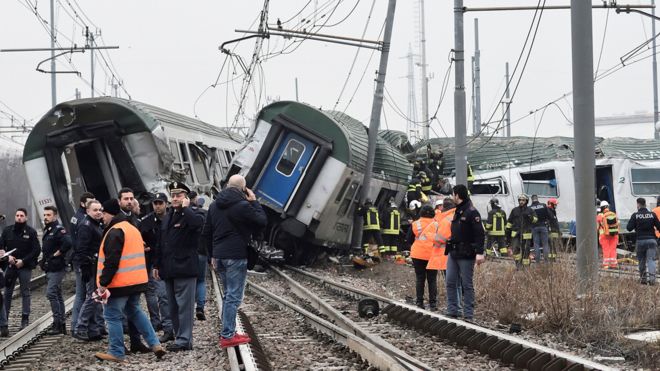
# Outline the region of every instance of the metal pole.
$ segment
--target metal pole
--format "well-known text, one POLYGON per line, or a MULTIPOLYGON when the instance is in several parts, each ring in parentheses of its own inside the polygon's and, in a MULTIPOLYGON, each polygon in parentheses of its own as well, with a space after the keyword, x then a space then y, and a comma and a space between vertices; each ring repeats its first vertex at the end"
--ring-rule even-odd
POLYGON ((464 46, 463 23, 463 0, 454 0, 454 15, 455 27, 454 34, 455 42, 454 51, 455 73, 454 109, 455 131, 455 160, 456 184, 462 184, 467 185, 467 158, 466 135, 466 101, 464 81, 464 46))
MULTIPOLYGON (((375 156, 378 133, 383 102, 383 96, 390 46, 396 4, 396 0, 389 0, 383 40, 383 44, 377 76, 369 128, 368 131, 368 151, 366 164, 360 197, 360 203, 364 203, 370 192, 370 185, 375 156)), ((360 246, 360 241, 363 225, 361 217, 354 218, 354 225, 352 239, 352 246, 360 246)))
POLYGON ((597 251, 596 230, 594 210, 595 168, 595 126, 594 101, 593 58, 592 13, 591 3, 583 0, 571 0, 572 67, 575 153, 574 157, 575 171, 575 198, 577 237, 576 247, 577 251, 578 297, 586 294, 593 288, 597 278, 597 251))
POLYGON ((428 96, 428 83, 426 59, 425 19, 424 10, 424 0, 420 0, 420 33, 421 31, 420 44, 421 72, 422 78, 422 121, 424 122, 423 129, 423 140, 429 140, 429 131, 430 123, 429 119, 428 96))
MULTIPOLYGON (((51 49, 51 86, 52 106, 54 107, 57 103, 56 80, 56 76, 55 51, 51 49)), ((54 0, 50 0, 50 22, 51 44, 51 48, 55 48, 56 37, 55 28, 54 15, 55 11, 54 6, 54 0)))
MULTIPOLYGON (((91 66, 90 80, 91 91, 91 95, 92 99, 95 96, 94 91, 95 69, 94 56, 94 50, 92 49, 90 50, 91 66)), ((94 47, 94 36, 92 33, 88 33, 89 41, 89 47, 92 48, 94 47)))
POLYGON ((481 108, 480 85, 480 58, 479 39, 478 20, 476 17, 474 20, 475 34, 475 44, 474 67, 474 86, 475 92, 474 115, 475 123, 474 121, 473 135, 477 135, 481 127, 481 108))
POLYGON ((299 94, 298 83, 298 79, 296 76, 295 81, 295 93, 296 101, 299 102, 299 94))
POLYGON ((511 103, 510 98, 510 92, 509 88, 510 82, 509 68, 509 64, 507 61, 505 64, 505 80, 506 88, 505 92, 506 102, 506 116, 505 114, 506 130, 505 128, 506 137, 511 137, 511 111, 510 107, 511 103))
MULTIPOLYGON (((660 127, 658 124, 659 119, 658 104, 658 97, 657 74, 657 68, 656 45, 656 39, 657 38, 653 37, 652 46, 653 55, 652 59, 653 79, 653 90, 654 108, 653 123, 654 139, 660 139, 660 127)), ((656 20, 652 17, 652 35, 656 35, 656 20)), ((652 14, 654 18, 655 16, 655 0, 652 0, 652 14)))

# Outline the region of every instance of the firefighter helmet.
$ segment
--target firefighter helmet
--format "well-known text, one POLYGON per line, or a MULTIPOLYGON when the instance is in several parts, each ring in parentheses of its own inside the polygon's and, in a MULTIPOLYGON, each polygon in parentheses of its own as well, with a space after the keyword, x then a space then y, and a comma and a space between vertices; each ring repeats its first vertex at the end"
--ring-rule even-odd
POLYGON ((556 208, 558 204, 558 200, 555 198, 551 198, 547 201, 547 205, 552 208, 556 208))
POLYGON ((526 202, 530 201, 529 200, 529 198, 525 193, 518 195, 518 201, 523 200, 526 202))
POLYGON ((492 198, 490 201, 491 206, 497 206, 495 205, 499 206, 499 200, 496 198, 492 198))

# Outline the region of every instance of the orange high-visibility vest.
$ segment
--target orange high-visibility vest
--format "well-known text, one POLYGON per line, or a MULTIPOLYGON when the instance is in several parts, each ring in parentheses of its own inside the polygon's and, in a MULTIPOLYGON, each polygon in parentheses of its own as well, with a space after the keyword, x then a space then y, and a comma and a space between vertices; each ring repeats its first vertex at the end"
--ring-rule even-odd
MULTIPOLYGON (((653 212, 660 221, 660 206, 657 206, 657 207, 653 209, 653 212)), ((657 231, 656 229, 656 237, 659 238, 660 238, 660 231, 657 231)))
POLYGON ((604 209, 606 210, 601 214, 599 231, 600 235, 609 237, 613 237, 618 234, 619 230, 619 222, 617 218, 616 214, 608 209, 604 209), (609 220, 613 220, 617 223, 611 224, 609 223, 609 220))
POLYGON ((439 216, 439 227, 438 232, 440 239, 439 246, 433 249, 431 257, 427 265, 427 269, 432 270, 446 270, 447 266, 447 256, 445 255, 446 243, 451 237, 451 225, 456 209, 454 208, 442 213, 439 216))
MULTIPOLYGON (((106 287, 111 288, 125 287, 148 283, 148 277, 144 252, 144 243, 140 231, 127 221, 122 221, 113 226, 111 229, 121 229, 124 234, 124 243, 118 269, 113 277, 111 283, 106 287)), ((99 285, 100 276, 104 267, 105 256, 104 251, 104 245, 107 232, 100 246, 97 267, 97 272, 96 283, 99 285)))
POLYGON ((419 259, 428 261, 431 257, 432 252, 435 246, 439 245, 440 241, 439 228, 439 224, 432 219, 434 218, 420 218, 419 220, 413 223, 413 232, 415 235, 415 241, 412 246, 411 251, 411 258, 419 259))

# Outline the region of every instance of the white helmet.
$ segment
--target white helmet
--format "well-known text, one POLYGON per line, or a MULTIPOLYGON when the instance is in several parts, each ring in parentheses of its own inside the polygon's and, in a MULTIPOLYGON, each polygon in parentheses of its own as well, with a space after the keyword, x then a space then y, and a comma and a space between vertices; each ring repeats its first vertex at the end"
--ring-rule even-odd
POLYGON ((440 198, 436 200, 434 204, 436 208, 437 207, 443 205, 444 200, 441 198, 440 198))
POLYGON ((422 204, 421 202, 417 200, 414 200, 409 203, 409 209, 412 210, 416 209, 417 208, 421 208, 422 204))
POLYGON ((609 205, 609 203, 605 200, 604 200, 600 202, 600 207, 608 207, 609 205))

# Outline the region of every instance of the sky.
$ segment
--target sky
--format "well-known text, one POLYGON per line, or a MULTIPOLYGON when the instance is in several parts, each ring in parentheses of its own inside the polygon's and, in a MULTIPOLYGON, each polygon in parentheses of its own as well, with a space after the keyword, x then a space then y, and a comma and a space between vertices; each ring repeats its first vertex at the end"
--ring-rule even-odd
MULTIPOLYGON (((296 100, 296 78, 299 100, 322 109, 338 109, 368 124, 373 98, 375 72, 378 66, 379 52, 354 47, 310 40, 295 44, 276 35, 263 41, 260 56, 271 54, 260 61, 237 119, 243 76, 237 57, 229 58, 217 49, 223 42, 244 36, 235 29, 256 29, 264 0, 223 1, 195 0, 186 2, 169 0, 55 0, 58 41, 63 47, 85 44, 84 25, 95 31, 98 44, 120 48, 96 54, 95 95, 112 95, 111 81, 120 78, 119 96, 145 102, 221 126, 248 126, 261 107, 272 100, 296 100)), ((523 76, 511 104, 512 135, 573 136, 572 122, 570 10, 548 10, 543 12, 527 65, 517 69, 511 87, 523 76)), ((651 59, 648 47, 620 69, 621 57, 651 37, 651 19, 637 14, 616 14, 614 10, 593 10, 594 68, 601 77, 595 85, 596 117, 653 112, 651 59)), ((468 111, 468 133, 472 133, 471 84, 472 74, 469 61, 474 52, 474 19, 478 16, 480 33, 482 121, 498 121, 503 116, 500 101, 504 88, 505 62, 513 72, 534 17, 534 11, 465 12, 466 91, 468 111)), ((271 0, 267 19, 272 28, 280 18, 284 28, 312 30, 327 34, 379 40, 388 3, 384 0, 271 0)), ((454 72, 451 68, 444 98, 438 106, 449 65, 454 36, 453 0, 426 1, 425 9, 427 69, 429 76, 429 112, 438 118, 431 125, 431 136, 454 136, 453 112, 454 72)), ((0 53, 0 127, 10 126, 12 115, 17 122, 35 123, 51 106, 50 75, 35 71, 38 63, 50 56, 48 52, 0 53)), ((380 128, 408 130, 409 124, 408 59, 409 47, 418 56, 419 0, 398 0, 386 80, 387 95, 380 128)), ((50 19, 49 0, 3 0, 0 4, 0 48, 50 47, 50 36, 39 18, 50 19)), ((57 74, 57 102, 74 99, 78 88, 82 97, 90 97, 90 51, 57 59, 58 71, 78 70, 81 74, 57 74)), ((652 138, 652 123, 627 126, 597 126, 596 135, 652 138)), ((537 6, 536 0, 464 0, 466 8, 513 5, 537 6)), ((256 38, 227 46, 248 66, 251 62, 256 38)), ((415 67, 417 118, 422 120, 419 69, 415 67)), ((619 4, 650 4, 650 0, 619 1, 619 4)), ((566 4, 570 1, 551 0, 548 5, 566 4)), ((4 128, 5 135, 21 136, 4 128)))

